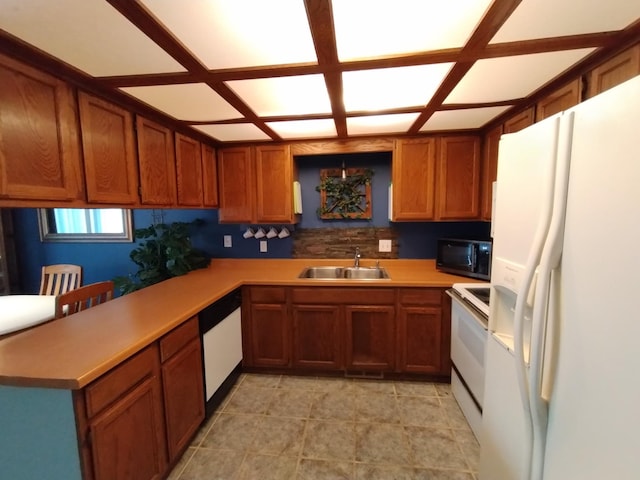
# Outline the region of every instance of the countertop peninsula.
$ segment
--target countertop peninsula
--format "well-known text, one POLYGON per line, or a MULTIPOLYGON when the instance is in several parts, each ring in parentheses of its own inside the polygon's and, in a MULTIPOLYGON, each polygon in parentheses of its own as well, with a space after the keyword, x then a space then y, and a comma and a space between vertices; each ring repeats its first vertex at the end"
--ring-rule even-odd
MULTIPOLYGON (((176 327, 227 293, 243 285, 258 285, 368 287, 447 287, 457 282, 473 282, 473 280, 436 271, 434 260, 382 260, 381 265, 390 274, 390 279, 372 280, 325 280, 299 279, 298 275, 304 267, 315 265, 351 266, 350 260, 286 259, 213 259, 208 268, 194 271, 186 275, 168 280, 71 316, 44 324, 0 339, 0 385, 53 388, 72 390, 80 389, 176 327)), ((375 259, 361 259, 361 267, 374 266, 375 259)))

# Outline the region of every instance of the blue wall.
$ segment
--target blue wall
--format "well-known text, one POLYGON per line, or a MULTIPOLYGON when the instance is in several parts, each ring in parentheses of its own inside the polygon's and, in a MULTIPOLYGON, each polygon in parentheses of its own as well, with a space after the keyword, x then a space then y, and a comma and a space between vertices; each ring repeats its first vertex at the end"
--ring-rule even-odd
MULTIPOLYGON (((488 238, 490 224, 483 222, 455 222, 393 223, 388 221, 388 189, 391 173, 391 152, 348 154, 344 157, 347 168, 370 168, 374 170, 372 181, 372 220, 320 220, 315 213, 320 203, 320 194, 314 190, 320 179, 320 168, 340 168, 343 155, 316 155, 296 158, 302 190, 303 214, 298 225, 274 225, 278 230, 284 226, 293 231, 297 228, 384 227, 392 226, 398 231, 399 258, 434 258, 436 253, 436 239, 440 237, 457 237, 488 238)), ((84 271, 84 283, 92 283, 135 272, 136 268, 129 258, 129 254, 135 245, 131 243, 69 243, 39 242, 37 209, 14 209, 14 215, 22 293, 38 293, 41 265, 63 263, 82 264, 84 271)), ((219 224, 217 210, 133 210, 133 228, 147 227, 153 223, 153 215, 162 213, 164 222, 189 221, 199 218, 205 220, 205 225, 193 231, 192 240, 194 246, 203 250, 213 258, 291 258, 292 237, 268 239, 268 253, 259 253, 259 241, 254 238, 244 239, 242 235, 246 228, 253 225, 219 224), (223 248, 223 235, 232 235, 232 248, 223 248)), ((272 225, 261 225, 265 230, 272 225)))

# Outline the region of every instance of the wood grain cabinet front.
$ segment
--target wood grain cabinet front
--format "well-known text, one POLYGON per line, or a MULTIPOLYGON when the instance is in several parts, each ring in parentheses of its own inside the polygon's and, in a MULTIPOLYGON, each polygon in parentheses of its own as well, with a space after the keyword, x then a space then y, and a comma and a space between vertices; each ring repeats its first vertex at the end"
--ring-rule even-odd
POLYGON ((44 200, 68 202, 75 200, 84 200, 84 194, 80 150, 80 139, 76 114, 76 105, 71 87, 63 81, 0 54, 0 199, 23 200, 44 200))
POLYGON ((497 177, 497 169, 499 149, 499 143, 503 130, 502 124, 487 132, 483 139, 481 185, 480 220, 490 221, 492 216, 493 192, 493 182, 495 182, 497 177))
POLYGON ((640 74, 640 43, 622 52, 593 69, 589 74, 588 79, 588 99, 611 88, 639 74, 640 74))
POLYGON ((305 369, 339 370, 343 368, 343 332, 341 321, 340 307, 336 305, 322 305, 307 304, 303 305, 292 305, 293 329, 293 367, 305 369))
POLYGON ((214 148, 203 143, 201 145, 202 168, 203 178, 203 204, 207 207, 219 207, 218 177, 218 170, 217 165, 216 152, 214 148))
POLYGON ((136 120, 140 183, 140 189, 141 203, 147 205, 172 206, 177 204, 176 186, 175 152, 174 148, 173 131, 141 116, 137 116, 136 120))
POLYGON ((84 92, 79 92, 78 96, 81 132, 83 149, 85 177, 88 202, 113 204, 130 205, 138 202, 138 173, 133 121, 133 116, 129 111, 84 92))
POLYGON ((175 135, 177 196, 178 205, 183 206, 201 207, 203 204, 203 183, 202 152, 200 142, 177 132, 175 135))
POLYGON ((562 111, 566 110, 578 104, 581 100, 582 80, 579 78, 566 85, 543 98, 536 105, 536 122, 540 121, 562 111))

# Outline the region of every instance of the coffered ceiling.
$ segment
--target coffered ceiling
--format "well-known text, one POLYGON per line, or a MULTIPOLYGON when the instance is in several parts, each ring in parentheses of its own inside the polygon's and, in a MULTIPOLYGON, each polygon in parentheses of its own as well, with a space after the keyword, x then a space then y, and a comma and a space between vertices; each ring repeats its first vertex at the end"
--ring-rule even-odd
POLYGON ((479 129, 511 108, 515 108, 562 84, 562 79, 596 57, 640 37, 640 0, 627 0, 237 0, 4 0, 0 1, 0 40, 29 45, 66 64, 104 89, 114 89, 222 142, 233 142, 352 137, 479 129))

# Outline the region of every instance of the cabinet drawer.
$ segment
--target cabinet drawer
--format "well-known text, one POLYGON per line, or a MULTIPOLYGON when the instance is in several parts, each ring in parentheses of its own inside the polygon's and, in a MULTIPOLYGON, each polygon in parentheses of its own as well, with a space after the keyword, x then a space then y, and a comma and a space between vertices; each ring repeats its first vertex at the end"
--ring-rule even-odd
POLYGON ((198 318, 195 316, 190 319, 164 336, 160 341, 160 349, 161 361, 163 363, 191 341, 191 340, 199 336, 198 318))
POLYGON ((256 303, 286 303, 286 292, 284 287, 250 287, 250 296, 251 302, 256 303))
POLYGON ((85 390, 85 396, 88 418, 92 417, 121 397, 136 385, 145 379, 157 373, 159 367, 158 358, 158 350, 156 344, 154 344, 137 354, 97 380, 91 383, 85 390))
POLYGON ((395 302, 395 293, 394 289, 384 288, 332 288, 313 287, 309 288, 292 288, 292 303, 297 304, 353 304, 376 305, 393 305, 395 302))
POLYGON ((399 290, 399 302, 403 305, 431 305, 440 306, 442 302, 442 289, 436 288, 403 288, 399 290))

